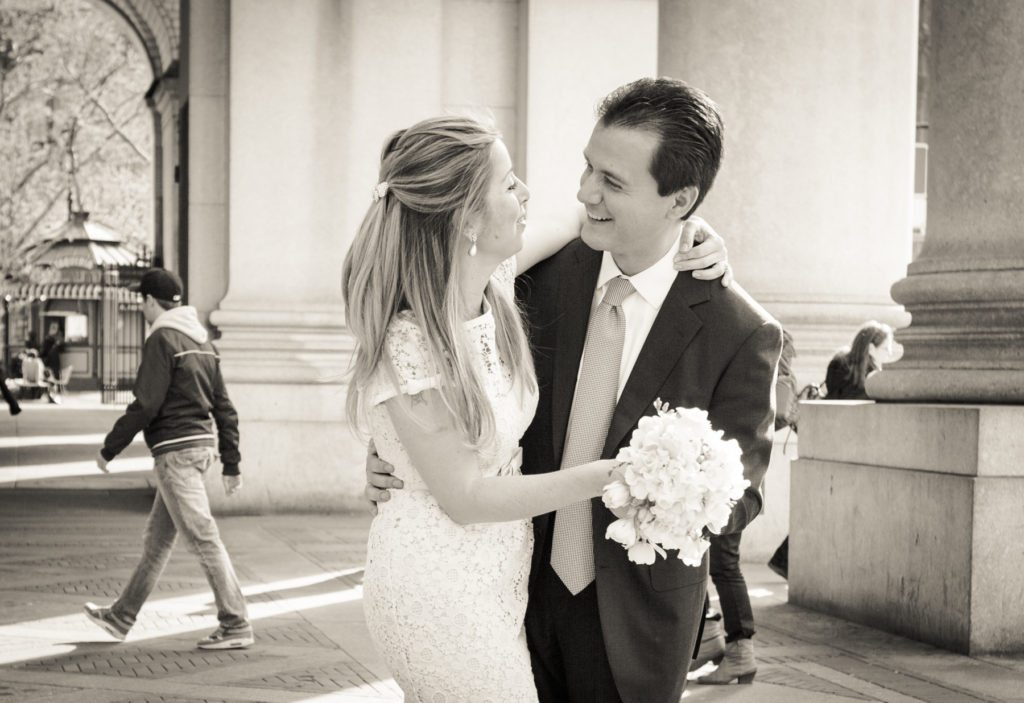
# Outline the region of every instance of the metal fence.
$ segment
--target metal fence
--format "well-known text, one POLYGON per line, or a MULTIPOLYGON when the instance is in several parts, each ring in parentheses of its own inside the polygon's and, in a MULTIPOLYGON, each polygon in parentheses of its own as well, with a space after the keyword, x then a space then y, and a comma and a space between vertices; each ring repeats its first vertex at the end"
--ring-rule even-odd
POLYGON ((100 307, 100 327, 102 338, 100 350, 101 401, 105 404, 127 404, 133 399, 132 391, 142 354, 142 349, 145 338, 145 323, 140 296, 126 288, 133 281, 124 281, 116 268, 105 268, 103 274, 100 307))

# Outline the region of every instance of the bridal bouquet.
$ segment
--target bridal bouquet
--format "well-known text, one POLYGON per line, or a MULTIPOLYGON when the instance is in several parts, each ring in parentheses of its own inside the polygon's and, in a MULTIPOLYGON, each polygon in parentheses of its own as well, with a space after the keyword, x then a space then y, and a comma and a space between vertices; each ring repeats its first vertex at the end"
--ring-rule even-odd
POLYGON ((709 545, 706 533, 717 533, 727 524, 733 506, 750 482, 743 477, 742 452, 736 440, 724 440, 721 432, 712 427, 705 411, 689 408, 671 408, 659 400, 655 401, 656 415, 642 418, 628 445, 619 452, 617 459, 625 464, 621 477, 604 487, 603 502, 619 518, 608 527, 605 537, 622 544, 628 551, 628 558, 634 563, 653 564, 657 553, 666 558, 666 549, 678 549, 678 559, 691 566, 699 566, 709 545))

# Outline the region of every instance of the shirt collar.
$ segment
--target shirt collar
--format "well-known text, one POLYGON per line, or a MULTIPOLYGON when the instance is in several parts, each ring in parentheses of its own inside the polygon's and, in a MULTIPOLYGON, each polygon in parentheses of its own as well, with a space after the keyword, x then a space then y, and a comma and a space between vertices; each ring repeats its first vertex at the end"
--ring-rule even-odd
POLYGON ((649 305, 659 310, 678 274, 673 265, 673 259, 678 250, 681 237, 681 233, 664 256, 648 268, 632 276, 625 276, 615 263, 611 254, 607 251, 603 252, 602 262, 597 283, 597 290, 602 290, 610 280, 618 276, 622 276, 630 281, 634 288, 649 305))

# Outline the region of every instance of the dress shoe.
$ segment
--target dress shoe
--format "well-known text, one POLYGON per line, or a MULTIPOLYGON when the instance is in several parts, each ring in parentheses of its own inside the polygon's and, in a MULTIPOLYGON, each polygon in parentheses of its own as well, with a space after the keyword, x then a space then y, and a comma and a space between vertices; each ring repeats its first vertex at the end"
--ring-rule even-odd
POLYGON ((716 670, 709 674, 696 679, 698 684, 722 685, 732 683, 734 680, 741 684, 749 684, 753 682, 757 668, 756 661, 754 655, 752 640, 748 638, 742 638, 731 642, 726 645, 724 658, 716 670))

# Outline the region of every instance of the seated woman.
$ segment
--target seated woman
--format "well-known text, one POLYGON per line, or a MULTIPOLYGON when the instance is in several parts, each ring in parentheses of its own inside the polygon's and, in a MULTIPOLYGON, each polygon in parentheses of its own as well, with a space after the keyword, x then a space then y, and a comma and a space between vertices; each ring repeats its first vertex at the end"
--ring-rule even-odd
POLYGON ((825 382, 828 400, 841 399, 869 399, 865 389, 865 383, 868 376, 881 368, 883 363, 891 357, 893 350, 893 332, 890 326, 876 321, 869 321, 859 329, 851 345, 837 352, 828 366, 825 382))

